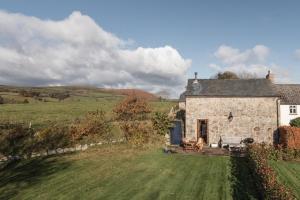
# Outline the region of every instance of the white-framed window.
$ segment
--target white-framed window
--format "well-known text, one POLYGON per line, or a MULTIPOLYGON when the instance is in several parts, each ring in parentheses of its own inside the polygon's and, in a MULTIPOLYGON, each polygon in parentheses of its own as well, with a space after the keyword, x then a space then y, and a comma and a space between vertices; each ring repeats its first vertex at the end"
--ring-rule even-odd
POLYGON ((295 105, 291 105, 289 106, 290 114, 297 114, 297 106, 295 105))

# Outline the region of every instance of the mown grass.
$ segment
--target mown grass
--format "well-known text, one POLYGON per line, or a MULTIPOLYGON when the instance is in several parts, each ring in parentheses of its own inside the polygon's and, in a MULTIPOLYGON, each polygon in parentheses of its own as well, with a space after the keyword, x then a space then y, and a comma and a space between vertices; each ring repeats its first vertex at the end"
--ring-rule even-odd
MULTIPOLYGON (((207 199, 261 199, 260 195, 252 178, 251 170, 245 158, 214 156, 206 156, 191 154, 165 154, 157 147, 150 149, 134 149, 125 144, 97 147, 82 152, 22 161, 0 166, 0 199, 116 199, 207 199)), ((284 182, 288 187, 292 188, 299 199, 300 173, 300 166, 298 162, 271 162, 278 173, 280 181, 284 182)))
POLYGON ((60 156, 36 159, 29 161, 24 161, 10 165, 0 171, 0 199, 116 199, 196 199, 232 199, 231 193, 230 172, 229 163, 230 161, 228 157, 212 157, 195 155, 173 154, 164 154, 159 150, 147 150, 139 151, 133 150, 124 145, 119 146, 95 148, 84 152, 60 156))
POLYGON ((272 166, 276 171, 278 175, 279 180, 283 183, 288 187, 291 188, 296 196, 297 199, 300 199, 300 162, 295 162, 277 161, 278 162, 272 161, 271 164, 272 166))

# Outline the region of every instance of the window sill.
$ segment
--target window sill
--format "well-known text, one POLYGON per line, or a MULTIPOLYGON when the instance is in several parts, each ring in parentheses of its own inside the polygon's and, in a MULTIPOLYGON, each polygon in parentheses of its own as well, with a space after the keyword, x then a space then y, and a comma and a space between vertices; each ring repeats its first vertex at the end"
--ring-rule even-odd
POLYGON ((293 113, 295 114, 291 113, 288 115, 299 115, 297 113, 293 113))

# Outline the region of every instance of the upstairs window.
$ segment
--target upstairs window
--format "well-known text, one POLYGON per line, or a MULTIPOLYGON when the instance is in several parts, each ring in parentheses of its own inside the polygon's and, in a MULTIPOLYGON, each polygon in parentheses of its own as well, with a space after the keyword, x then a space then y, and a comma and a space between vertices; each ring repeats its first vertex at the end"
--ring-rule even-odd
POLYGON ((297 106, 295 105, 290 105, 289 110, 290 108, 290 114, 297 114, 297 106))

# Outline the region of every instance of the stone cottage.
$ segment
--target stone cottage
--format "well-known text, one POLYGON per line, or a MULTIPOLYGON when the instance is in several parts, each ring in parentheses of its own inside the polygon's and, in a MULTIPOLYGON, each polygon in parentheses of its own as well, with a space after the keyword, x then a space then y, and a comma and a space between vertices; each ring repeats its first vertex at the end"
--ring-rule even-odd
POLYGON ((244 138, 251 137, 257 142, 273 143, 273 135, 279 126, 280 98, 275 86, 270 79, 270 75, 265 79, 248 79, 226 80, 204 79, 198 79, 195 72, 195 78, 188 80, 186 91, 180 96, 179 106, 185 110, 185 125, 184 138, 197 140, 201 136, 207 144, 217 144, 220 139, 225 140, 239 141, 244 138))

